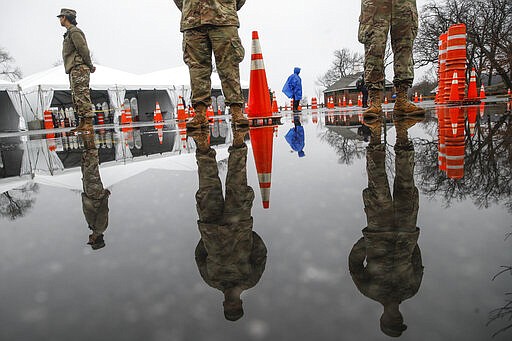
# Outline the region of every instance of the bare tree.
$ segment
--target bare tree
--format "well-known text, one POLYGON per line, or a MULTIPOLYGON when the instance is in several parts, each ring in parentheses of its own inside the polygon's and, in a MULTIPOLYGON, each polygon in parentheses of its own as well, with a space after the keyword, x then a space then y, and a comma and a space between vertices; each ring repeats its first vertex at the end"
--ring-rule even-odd
POLYGON ((22 78, 22 73, 20 68, 14 65, 15 59, 10 55, 8 51, 1 47, 0 48, 0 75, 12 81, 15 81, 22 78))
POLYGON ((322 86, 327 87, 333 84, 341 78, 355 73, 362 70, 362 66, 364 61, 364 58, 362 54, 355 52, 351 52, 348 48, 344 48, 340 50, 335 50, 333 54, 334 58, 330 69, 323 75, 317 78, 317 84, 322 86))
POLYGON ((431 0, 422 8, 420 21, 421 25, 415 46, 415 61, 417 65, 422 66, 437 62, 438 56, 438 41, 441 34, 447 31, 450 26, 457 23, 465 23, 467 28, 467 59, 470 66, 476 68, 478 79, 483 71, 489 75, 489 84, 494 73, 499 74, 508 87, 512 87, 512 38, 510 33, 512 29, 512 2, 508 0, 449 0, 435 1, 431 0))

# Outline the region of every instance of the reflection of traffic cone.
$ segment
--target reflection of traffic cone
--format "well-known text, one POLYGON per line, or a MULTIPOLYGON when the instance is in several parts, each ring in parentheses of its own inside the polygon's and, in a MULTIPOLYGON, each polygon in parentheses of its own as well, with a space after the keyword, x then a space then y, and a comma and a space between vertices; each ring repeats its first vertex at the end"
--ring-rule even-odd
POLYGON ((252 34, 251 68, 248 107, 248 117, 268 117, 272 115, 272 111, 268 89, 268 85, 261 47, 259 40, 259 36, 257 31, 253 31, 252 34))
POLYGON ((480 90, 479 98, 481 99, 485 99, 486 97, 484 85, 482 83, 480 90))
POLYGON ((474 68, 473 68, 471 72, 470 81, 469 85, 467 98, 471 100, 474 99, 478 99, 477 89, 476 76, 476 72, 474 68))
POLYGON ((420 94, 419 99, 420 102, 423 102, 423 98, 422 94, 420 94))
POLYGON ((262 198, 263 208, 268 209, 270 200, 271 179, 272 167, 273 141, 274 126, 255 128, 250 130, 250 138, 259 181, 261 194, 262 198))
POLYGON ((187 119, 187 114, 186 116, 185 108, 183 102, 183 100, 181 96, 180 95, 178 99, 177 112, 177 118, 179 121, 183 121, 187 119))
POLYGON ((468 121, 470 133, 471 136, 473 137, 475 133, 475 128, 477 117, 477 112, 478 108, 474 106, 472 107, 468 107, 468 121))
POLYGON ((458 107, 453 107, 455 108, 449 108, 450 119, 452 128, 452 133, 455 137, 457 135, 458 127, 458 123, 459 113, 460 111, 458 107))
POLYGON ((154 112, 154 122, 157 123, 163 122, 163 118, 162 116, 161 109, 158 102, 156 102, 156 108, 154 112))
POLYGON ((358 96, 358 106, 361 107, 362 107, 362 96, 360 93, 358 96))
POLYGON ((512 97, 512 93, 510 88, 509 87, 507 94, 510 99, 512 97))
POLYGON ((482 102, 479 107, 480 115, 481 118, 483 118, 485 113, 485 102, 482 102))
POLYGON ((460 100, 459 96, 458 81, 458 77, 457 72, 454 72, 453 75, 452 83, 451 88, 449 101, 458 101, 460 100))

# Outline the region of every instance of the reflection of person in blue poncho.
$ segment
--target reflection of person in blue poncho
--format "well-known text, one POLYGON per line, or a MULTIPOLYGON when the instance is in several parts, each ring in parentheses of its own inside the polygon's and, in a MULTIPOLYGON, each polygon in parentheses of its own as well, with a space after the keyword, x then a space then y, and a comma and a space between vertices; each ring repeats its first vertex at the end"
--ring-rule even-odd
POLYGON ((285 136, 286 141, 287 141, 292 149, 297 152, 299 157, 304 157, 305 155, 303 150, 305 146, 305 138, 304 129, 301 124, 299 116, 295 114, 294 119, 294 123, 295 127, 290 129, 288 133, 285 136))
POLYGON ((299 67, 295 67, 294 72, 287 80, 282 90, 283 92, 288 98, 293 99, 293 112, 296 113, 300 111, 298 109, 300 101, 302 98, 302 81, 299 75, 301 70, 299 67))

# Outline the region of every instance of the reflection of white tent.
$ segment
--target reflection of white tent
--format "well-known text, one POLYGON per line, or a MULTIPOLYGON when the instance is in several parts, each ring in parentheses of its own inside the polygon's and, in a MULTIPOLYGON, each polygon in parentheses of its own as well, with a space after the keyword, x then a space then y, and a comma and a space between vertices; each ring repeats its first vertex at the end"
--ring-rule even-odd
MULTIPOLYGON (((196 159, 194 154, 182 154, 164 158, 144 158, 137 162, 133 162, 125 164, 121 164, 113 162, 102 163, 100 169, 101 179, 105 188, 110 188, 114 185, 151 169, 155 169, 171 171, 197 171, 197 166, 196 159)), ((33 180, 37 183, 52 186, 82 191, 82 175, 79 167, 71 169, 66 170, 62 173, 54 176, 44 175, 36 175, 33 180)), ((228 157, 228 147, 216 149, 218 159, 223 159, 228 157)))

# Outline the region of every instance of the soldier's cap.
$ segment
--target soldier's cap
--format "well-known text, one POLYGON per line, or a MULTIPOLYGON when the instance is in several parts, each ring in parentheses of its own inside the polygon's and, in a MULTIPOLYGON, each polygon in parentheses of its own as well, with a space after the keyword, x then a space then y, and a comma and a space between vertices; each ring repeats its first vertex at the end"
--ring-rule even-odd
POLYGON ((62 8, 60 14, 56 17, 68 16, 76 18, 76 11, 72 9, 70 9, 62 8))

